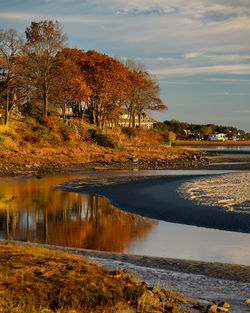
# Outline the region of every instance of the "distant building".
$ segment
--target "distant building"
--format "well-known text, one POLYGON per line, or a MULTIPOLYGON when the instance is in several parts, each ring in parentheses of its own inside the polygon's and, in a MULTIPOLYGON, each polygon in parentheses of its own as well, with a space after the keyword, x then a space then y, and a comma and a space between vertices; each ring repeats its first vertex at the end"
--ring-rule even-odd
POLYGON ((206 140, 211 141, 224 141, 228 140, 228 138, 226 134, 222 133, 216 133, 214 134, 210 134, 208 135, 208 139, 206 140))
MULTIPOLYGON (((152 129, 153 128, 153 124, 157 121, 150 117, 150 115, 145 112, 142 112, 140 115, 138 114, 135 115, 135 127, 140 128, 148 129, 152 129)), ((118 123, 119 126, 123 127, 127 127, 131 126, 130 124, 129 115, 127 111, 128 110, 123 109, 120 116, 118 123)))
MULTIPOLYGON (((68 118, 73 118, 74 116, 74 111, 73 113, 72 107, 68 106, 66 106, 65 111, 65 117, 68 118)), ((56 112, 59 117, 63 118, 64 116, 63 109, 61 108, 56 108, 56 112)))

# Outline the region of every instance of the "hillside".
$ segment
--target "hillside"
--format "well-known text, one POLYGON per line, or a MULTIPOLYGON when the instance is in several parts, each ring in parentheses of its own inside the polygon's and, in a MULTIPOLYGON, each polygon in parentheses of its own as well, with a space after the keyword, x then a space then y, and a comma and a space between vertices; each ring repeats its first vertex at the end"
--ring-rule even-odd
POLYGON ((164 146, 164 139, 160 132, 155 130, 131 130, 118 128, 101 130, 94 126, 83 121, 73 120, 66 122, 61 119, 54 117, 50 117, 38 120, 30 117, 25 117, 17 112, 13 112, 8 125, 0 125, 0 175, 4 176, 12 175, 53 172, 61 172, 67 170, 88 170, 93 169, 97 170, 114 169, 145 169, 197 165, 202 162, 206 162, 206 159, 201 158, 202 154, 190 151, 164 146))

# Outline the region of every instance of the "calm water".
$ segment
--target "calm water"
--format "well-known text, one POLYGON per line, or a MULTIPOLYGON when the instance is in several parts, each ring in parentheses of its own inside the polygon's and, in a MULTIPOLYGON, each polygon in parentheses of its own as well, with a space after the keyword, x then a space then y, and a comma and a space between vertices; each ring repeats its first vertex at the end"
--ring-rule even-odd
POLYGON ((238 144, 232 145, 221 145, 217 144, 219 145, 200 145, 202 146, 196 145, 181 145, 177 147, 184 148, 189 148, 193 149, 202 150, 213 152, 221 153, 226 154, 245 154, 250 155, 250 146, 248 145, 236 145, 238 144))
MULTIPOLYGON (((31 178, 1 179, 0 184, 0 238, 35 242, 74 247, 117 252, 166 257, 225 262, 250 265, 250 234, 222 231, 153 220, 133 214, 122 211, 110 205, 105 198, 62 191, 53 189, 58 185, 69 180, 89 176, 85 175, 47 176, 40 178, 31 178)), ((167 171, 144 172, 152 175, 165 174, 204 174, 203 171, 167 171)), ((111 175, 106 173, 98 174, 91 173, 90 177, 101 175, 111 175)), ((209 171, 209 173, 219 173, 227 171, 209 171)), ((112 175, 127 175, 115 173, 112 175)))

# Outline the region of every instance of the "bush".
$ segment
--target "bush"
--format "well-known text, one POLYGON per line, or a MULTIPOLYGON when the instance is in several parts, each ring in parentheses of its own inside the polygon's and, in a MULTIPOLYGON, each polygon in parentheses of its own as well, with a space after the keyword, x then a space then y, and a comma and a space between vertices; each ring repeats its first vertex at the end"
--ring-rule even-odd
POLYGON ((175 133, 171 132, 172 131, 167 131, 162 133, 164 139, 164 143, 167 144, 173 144, 175 141, 176 137, 175 133))
POLYGON ((92 140, 96 141, 97 144, 105 147, 116 148, 124 148, 124 146, 120 144, 118 140, 115 136, 111 135, 110 134, 106 135, 100 130, 97 131, 96 129, 89 129, 89 133, 92 139, 92 140))
POLYGON ((135 130, 132 128, 128 127, 124 127, 123 129, 122 127, 122 132, 128 136, 129 138, 134 137, 135 137, 136 133, 135 135, 135 130))

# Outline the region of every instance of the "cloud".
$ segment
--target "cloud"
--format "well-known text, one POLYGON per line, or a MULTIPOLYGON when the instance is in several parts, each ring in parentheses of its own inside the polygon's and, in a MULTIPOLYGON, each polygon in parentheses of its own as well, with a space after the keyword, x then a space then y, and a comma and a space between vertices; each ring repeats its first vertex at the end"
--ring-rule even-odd
POLYGON ((246 75, 250 75, 250 64, 243 64, 237 65, 221 65, 209 66, 193 67, 165 68, 153 70, 150 71, 154 74, 161 75, 173 75, 177 76, 181 75, 190 76, 194 75, 215 74, 229 74, 246 75))
POLYGON ((190 52, 192 53, 188 53, 184 55, 184 58, 190 59, 199 57, 204 53, 198 52, 190 52))
POLYGON ((250 94, 248 93, 242 93, 226 92, 219 92, 217 93, 213 93, 210 95, 219 96, 247 96, 250 94))
MULTIPOLYGON (((107 20, 97 17, 88 17, 68 16, 70 17, 64 16, 47 16, 47 19, 56 20, 58 20, 63 23, 74 23, 72 24, 81 23, 101 23, 107 20)), ((0 18, 11 20, 29 21, 32 20, 38 20, 43 18, 42 16, 32 12, 28 13, 16 12, 0 12, 0 18)))
POLYGON ((160 7, 160 8, 156 6, 157 7, 147 8, 146 9, 136 8, 130 9, 126 8, 122 10, 117 11, 116 13, 120 15, 126 15, 137 16, 141 15, 145 16, 150 15, 164 15, 177 12, 177 8, 173 7, 160 7))
POLYGON ((237 112, 244 113, 250 113, 250 110, 241 110, 237 112))
POLYGON ((213 81, 217 83, 228 84, 237 84, 246 85, 250 85, 250 79, 231 78, 218 78, 215 77, 211 78, 207 78, 208 81, 213 81))
POLYGON ((38 14, 29 12, 25 13, 21 12, 2 12, 4 11, 0 12, 0 18, 4 19, 13 20, 27 21, 28 20, 38 19, 41 17, 38 14))

